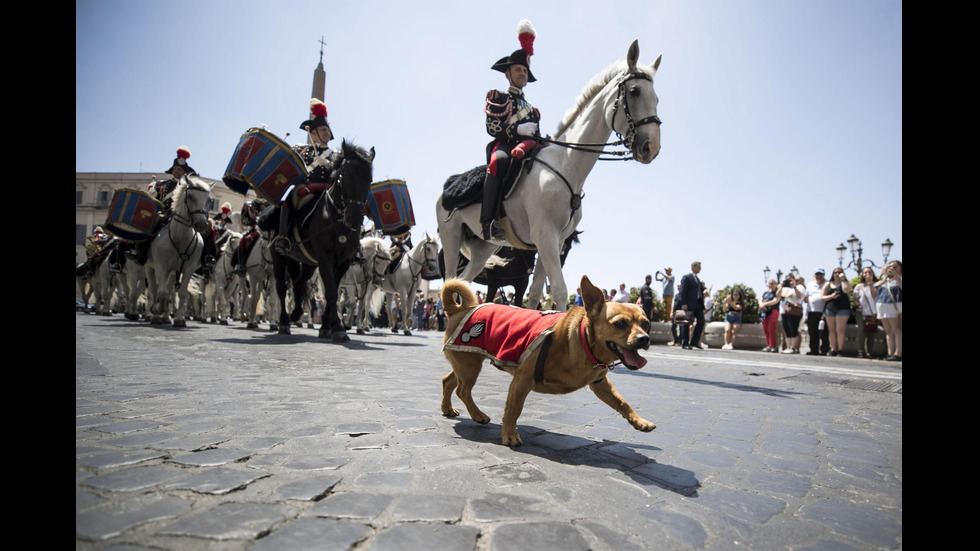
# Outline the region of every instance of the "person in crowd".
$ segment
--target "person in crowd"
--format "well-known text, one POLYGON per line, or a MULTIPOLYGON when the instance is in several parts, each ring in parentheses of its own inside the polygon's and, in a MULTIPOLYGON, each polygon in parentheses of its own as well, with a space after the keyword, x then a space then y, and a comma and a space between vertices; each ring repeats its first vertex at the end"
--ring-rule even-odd
POLYGON ((648 274, 645 277, 644 283, 640 288, 639 298, 641 307, 643 310, 646 316, 651 322, 656 321, 653 314, 654 308, 654 294, 651 286, 652 280, 652 276, 648 274))
POLYGON ((665 321, 671 322, 673 313, 673 301, 675 294, 674 276, 672 276, 672 267, 669 266, 664 269, 663 273, 658 272, 658 278, 662 283, 662 294, 664 306, 665 321))
POLYGON ((814 279, 806 285, 806 297, 805 302, 807 306, 806 320, 809 338, 809 350, 806 355, 827 355, 829 351, 829 335, 825 323, 821 323, 824 319, 823 287, 826 282, 824 268, 819 268, 815 271, 814 279))
POLYGON ((868 266, 862 269, 860 282, 854 286, 854 302, 855 308, 854 312, 857 325, 859 329, 857 358, 871 358, 870 342, 873 336, 877 331, 878 325, 876 302, 877 286, 875 288, 876 276, 872 267, 868 266))
POLYGON ((777 326, 779 318, 779 305, 781 301, 779 294, 778 296, 779 285, 775 278, 768 281, 768 289, 763 293, 760 305, 760 313, 767 346, 761 350, 764 352, 778 352, 778 334, 777 326))
POLYGON ((841 354, 845 343, 845 331, 847 322, 850 316, 850 294, 852 287, 845 274, 843 268, 839 267, 833 270, 830 280, 824 284, 821 299, 825 305, 824 312, 824 318, 826 322, 829 339, 829 356, 836 356, 841 354))
POLYGON ((620 303, 625 304, 629 303, 629 297, 630 293, 626 288, 624 281, 619 284, 619 288, 618 292, 614 298, 614 301, 620 303))
POLYGON ((722 349, 729 350, 733 350, 735 339, 742 323, 742 312, 744 308, 744 301, 741 291, 737 288, 732 290, 724 300, 725 315, 724 324, 724 344, 722 349))
POLYGON ((902 263, 896 260, 890 262, 884 267, 882 279, 875 284, 877 286, 876 303, 877 312, 885 330, 888 354, 884 360, 889 361, 902 361, 902 302, 903 298, 902 285, 902 263))
POLYGON ((806 289, 802 282, 796 282, 791 274, 782 283, 779 293, 781 304, 780 316, 785 336, 786 347, 781 353, 794 354, 800 354, 801 337, 799 331, 804 311, 804 301, 806 297, 806 289))
POLYGON ((584 300, 582 296, 581 288, 580 287, 576 289, 576 295, 574 300, 574 304, 577 306, 584 306, 584 300))
POLYGON ((698 276, 701 270, 701 261, 694 261, 691 266, 691 272, 683 276, 681 282, 681 292, 678 298, 681 309, 691 312, 694 317, 693 332, 690 325, 684 325, 680 327, 682 348, 688 350, 692 349, 691 343, 698 344, 704 329, 704 303, 702 283, 698 276))

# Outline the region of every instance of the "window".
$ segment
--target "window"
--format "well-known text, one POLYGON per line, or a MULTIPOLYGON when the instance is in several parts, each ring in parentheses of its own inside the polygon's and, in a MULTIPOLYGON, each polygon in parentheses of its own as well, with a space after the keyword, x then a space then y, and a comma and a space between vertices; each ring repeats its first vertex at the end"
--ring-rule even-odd
POLYGON ((98 208, 108 208, 109 206, 112 195, 112 193, 108 191, 98 191, 98 208))
POLYGON ((84 245, 84 241, 86 236, 86 229, 84 225, 76 224, 76 245, 84 245))
POLYGON ((82 204, 83 196, 83 192, 77 189, 76 194, 76 205, 80 205, 82 204))

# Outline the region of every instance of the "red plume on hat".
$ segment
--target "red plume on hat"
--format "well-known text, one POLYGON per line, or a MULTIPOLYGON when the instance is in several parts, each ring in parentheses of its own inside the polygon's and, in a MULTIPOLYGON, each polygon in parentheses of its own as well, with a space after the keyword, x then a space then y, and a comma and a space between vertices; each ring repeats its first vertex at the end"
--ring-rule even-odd
POLYGON ((328 114, 327 107, 323 102, 318 99, 313 98, 310 102, 311 119, 313 117, 320 116, 327 117, 328 114))
POLYGON ((191 152, 187 146, 180 146, 177 150, 176 154, 178 158, 186 160, 191 156, 191 152))
POLYGON ((176 152, 176 157, 170 169, 164 171, 168 174, 172 174, 174 168, 179 167, 183 169, 185 173, 196 174, 196 171, 188 165, 187 160, 192 155, 188 147, 181 145, 176 152))
POLYGON ((525 19, 520 21, 518 28, 518 38, 522 49, 526 51, 528 56, 533 55, 533 44, 536 37, 536 32, 532 24, 529 20, 525 19))

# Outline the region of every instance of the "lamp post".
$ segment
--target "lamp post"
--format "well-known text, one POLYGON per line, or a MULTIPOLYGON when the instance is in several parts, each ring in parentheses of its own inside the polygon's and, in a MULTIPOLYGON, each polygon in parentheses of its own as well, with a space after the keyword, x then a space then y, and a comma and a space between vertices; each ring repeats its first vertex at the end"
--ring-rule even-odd
MULTIPOLYGON (((852 259, 847 266, 843 266, 844 255, 848 249, 842 242, 836 249, 838 253, 839 266, 845 269, 853 267, 859 275, 862 271, 864 262, 878 269, 883 268, 877 265, 871 260, 865 261, 862 256, 863 252, 862 241, 852 234, 847 240, 852 259)), ((886 239, 881 245, 885 265, 893 244, 890 239, 886 239)))

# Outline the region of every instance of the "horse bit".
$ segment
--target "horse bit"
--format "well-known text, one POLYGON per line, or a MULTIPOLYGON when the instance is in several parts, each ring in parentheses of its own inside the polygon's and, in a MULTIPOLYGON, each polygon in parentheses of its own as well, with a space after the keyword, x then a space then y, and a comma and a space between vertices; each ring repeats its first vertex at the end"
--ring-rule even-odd
MULTIPOLYGON (((182 206, 188 213, 187 218, 182 217, 177 211, 174 214, 172 219, 196 231, 194 227, 192 218, 196 214, 200 214, 207 217, 208 213, 205 209, 200 209, 191 211, 186 202, 186 197, 182 202, 182 206)), ((192 255, 187 252, 196 249, 196 240, 191 240, 188 244, 184 251, 179 253, 182 263, 190 259, 192 255)), ((172 233, 168 233, 169 238, 175 249, 177 248, 177 243, 174 241, 172 233)), ((187 193, 194 191, 200 191, 202 190, 192 189, 189 187, 184 190, 185 198, 187 193)))

